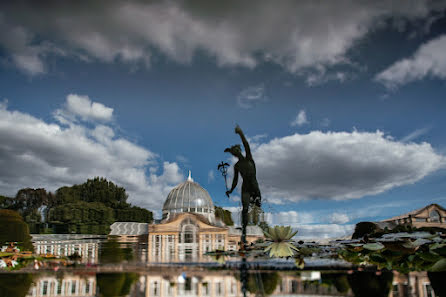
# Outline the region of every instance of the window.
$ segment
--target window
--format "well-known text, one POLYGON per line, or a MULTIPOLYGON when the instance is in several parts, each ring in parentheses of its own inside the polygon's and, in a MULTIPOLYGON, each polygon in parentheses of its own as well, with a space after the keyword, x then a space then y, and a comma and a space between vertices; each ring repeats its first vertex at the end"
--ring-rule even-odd
POLYGON ((434 210, 432 211, 431 211, 429 215, 430 221, 431 222, 440 222, 440 215, 438 211, 434 210))
POLYGON ((60 295, 62 292, 62 285, 60 281, 57 281, 56 286, 56 295, 60 295))
POLYGON ((209 296, 210 294, 210 284, 206 282, 202 283, 202 294, 205 296, 209 296))
POLYGON ((223 287, 221 282, 218 282, 214 285, 216 285, 216 295, 219 296, 223 295, 223 287))
POLYGON ((71 294, 76 294, 77 281, 73 280, 71 283, 71 294))
POLYGON ((426 219, 422 218, 416 218, 415 221, 418 222, 426 222, 426 219))
POLYGON ((43 281, 42 286, 42 295, 45 296, 47 295, 48 291, 48 281, 43 281))
POLYGON ((87 295, 90 291, 90 282, 87 281, 85 287, 85 292, 87 295))
POLYGON ((426 283, 424 284, 425 296, 428 297, 435 297, 435 296, 432 286, 431 287, 430 283, 426 283))
POLYGON ((151 292, 152 290, 151 296, 159 296, 160 290, 159 286, 159 282, 157 281, 153 281, 151 287, 151 292))

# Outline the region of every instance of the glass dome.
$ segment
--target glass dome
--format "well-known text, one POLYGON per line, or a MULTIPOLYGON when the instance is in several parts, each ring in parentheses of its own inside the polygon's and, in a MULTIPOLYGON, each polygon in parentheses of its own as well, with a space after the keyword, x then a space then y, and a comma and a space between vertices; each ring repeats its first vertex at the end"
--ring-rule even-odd
POLYGON ((214 205, 208 192, 191 178, 191 175, 189 171, 189 176, 187 180, 172 189, 168 195, 163 207, 163 219, 169 219, 172 215, 180 213, 196 213, 204 216, 211 222, 215 222, 214 205))

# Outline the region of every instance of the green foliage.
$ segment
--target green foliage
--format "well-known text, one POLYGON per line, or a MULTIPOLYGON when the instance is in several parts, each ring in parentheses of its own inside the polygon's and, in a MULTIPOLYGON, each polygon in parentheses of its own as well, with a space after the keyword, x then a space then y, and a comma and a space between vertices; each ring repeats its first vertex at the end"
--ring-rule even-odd
POLYGON ((371 222, 360 222, 356 224, 354 234, 353 232, 352 239, 356 239, 361 238, 366 235, 370 235, 376 232, 379 228, 375 223, 371 222))
POLYGON ((8 197, 0 195, 0 209, 7 209, 11 207, 13 203, 13 198, 8 197))
POLYGON ((323 273, 322 276, 322 282, 326 284, 335 286, 335 287, 339 293, 341 293, 346 294, 350 288, 347 277, 347 274, 343 273, 323 273))
POLYGON ((100 263, 104 264, 113 263, 119 263, 125 260, 125 254, 124 250, 120 247, 120 243, 115 240, 111 239, 101 245, 101 251, 99 257, 100 263))
POLYGON ((259 206, 253 205, 250 209, 248 213, 248 225, 259 225, 262 221, 263 210, 259 206))
POLYGON ((220 219, 228 226, 233 226, 234 224, 232 217, 232 213, 228 210, 223 209, 222 207, 216 206, 215 207, 215 216, 220 219))
POLYGON ((136 273, 102 273, 97 275, 97 283, 99 291, 99 296, 109 297, 110 296, 127 296, 130 292, 133 283, 137 280, 138 276, 136 273))
POLYGON ((22 297, 26 296, 28 292, 33 281, 33 274, 3 274, 0 278, 0 296, 9 296, 22 297))
POLYGON ((20 247, 25 250, 33 251, 33 247, 31 242, 31 238, 27 224, 23 220, 19 213, 15 211, 2 209, 0 212, 0 244, 4 244, 7 242, 18 242, 20 247))
POLYGON ((109 226, 115 221, 113 209, 101 203, 95 202, 90 203, 81 201, 71 203, 63 204, 55 207, 50 210, 48 216, 48 223, 54 225, 54 232, 60 233, 56 231, 64 231, 68 233, 75 233, 88 234, 94 232, 97 234, 107 234, 109 231, 109 226))
POLYGON ((151 223, 153 222, 153 213, 143 208, 133 206, 131 207, 114 209, 114 211, 115 221, 130 222, 151 223))
POLYGON ((274 291, 281 280, 280 276, 278 272, 258 272, 254 273, 249 273, 248 276, 247 289, 250 293, 255 294, 259 296, 271 295, 274 291))
POLYGON ((50 232, 61 233, 102 234, 108 234, 112 223, 116 221, 124 221, 150 223, 153 221, 153 213, 145 209, 131 205, 126 202, 128 197, 124 189, 103 178, 96 177, 88 180, 83 184, 59 188, 54 195, 44 189, 35 189, 27 188, 19 190, 15 198, 0 196, 0 207, 18 211, 28 225, 30 233, 46 233, 50 232))
POLYGON ((392 284, 393 276, 393 272, 389 271, 381 271, 381 274, 378 275, 374 272, 369 272, 363 271, 359 272, 357 271, 347 276, 349 284, 353 291, 355 296, 368 297, 388 297, 392 284))
POLYGON ((75 185, 71 187, 62 187, 56 191, 56 200, 60 203, 64 203, 76 201, 93 202, 99 202, 104 204, 109 207, 115 208, 120 206, 120 204, 125 204, 128 197, 124 188, 118 186, 104 178, 95 177, 94 179, 89 179, 84 183, 80 185, 75 185))

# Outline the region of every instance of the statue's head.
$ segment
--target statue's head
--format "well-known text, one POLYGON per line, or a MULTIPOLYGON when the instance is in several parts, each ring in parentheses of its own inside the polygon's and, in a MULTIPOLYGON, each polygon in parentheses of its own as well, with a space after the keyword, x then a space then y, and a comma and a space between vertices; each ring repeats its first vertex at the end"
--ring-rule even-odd
POLYGON ((237 145, 234 145, 229 148, 227 148, 223 151, 225 152, 228 152, 237 157, 241 157, 242 155, 241 147, 238 143, 237 145))

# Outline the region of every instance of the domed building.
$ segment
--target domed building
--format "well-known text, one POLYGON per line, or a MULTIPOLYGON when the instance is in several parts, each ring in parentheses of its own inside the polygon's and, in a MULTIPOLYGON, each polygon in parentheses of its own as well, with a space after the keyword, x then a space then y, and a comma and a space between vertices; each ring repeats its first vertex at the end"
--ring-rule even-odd
POLYGON ((189 175, 188 179, 171 190, 171 191, 168 195, 163 207, 163 219, 169 219, 180 213, 194 213, 203 216, 212 223, 215 223, 215 211, 213 202, 208 192, 197 183, 194 182, 189 171, 189 175))
MULTIPOLYGON (((173 188, 168 195, 162 209, 162 222, 148 225, 148 262, 172 262, 195 261, 205 261, 210 260, 203 256, 204 253, 214 250, 237 250, 241 237, 241 230, 232 226, 226 226, 215 214, 215 208, 211 197, 207 191, 192 179, 190 172, 186 181, 173 188)), ((248 226, 247 233, 247 241, 252 242, 263 237, 263 231, 257 226, 248 226)))

